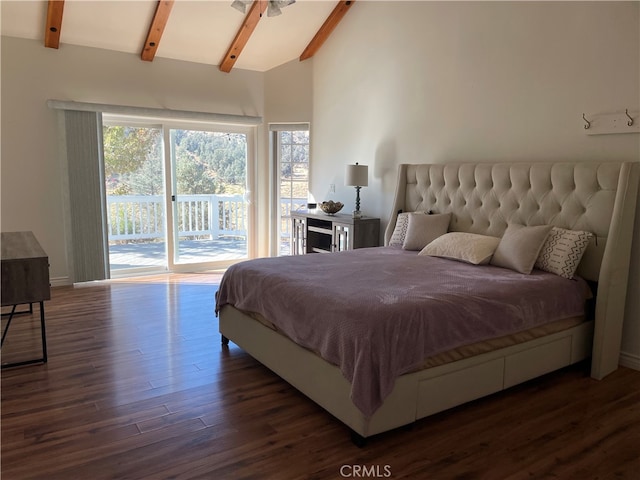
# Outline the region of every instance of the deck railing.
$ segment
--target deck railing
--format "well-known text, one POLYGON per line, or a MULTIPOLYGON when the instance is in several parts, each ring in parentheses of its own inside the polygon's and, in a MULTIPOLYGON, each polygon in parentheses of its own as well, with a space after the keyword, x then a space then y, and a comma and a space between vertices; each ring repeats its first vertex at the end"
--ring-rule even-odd
MULTIPOLYGON (((246 238, 247 232, 247 207, 242 195, 184 195, 178 196, 176 212, 177 212, 179 237, 191 239, 246 238)), ((160 195, 115 195, 107 197, 109 241, 127 241, 164 239, 164 197, 160 195)), ((291 227, 290 212, 305 207, 307 198, 282 199, 280 206, 281 224, 280 252, 287 254, 290 248, 291 227)))
MULTIPOLYGON (((193 238, 246 237, 247 227, 247 215, 246 204, 242 195, 179 195, 177 201, 176 210, 179 236, 193 238)), ((164 197, 160 195, 111 195, 107 197, 109 241, 144 240, 164 237, 165 210, 164 197)))

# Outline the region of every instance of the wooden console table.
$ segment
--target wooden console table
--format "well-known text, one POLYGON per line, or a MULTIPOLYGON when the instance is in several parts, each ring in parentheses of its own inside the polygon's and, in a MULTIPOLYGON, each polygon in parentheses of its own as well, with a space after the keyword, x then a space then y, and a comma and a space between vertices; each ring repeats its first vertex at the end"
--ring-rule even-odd
POLYGON ((44 301, 50 299, 49 267, 47 255, 41 247, 32 232, 3 232, 0 239, 1 253, 1 306, 12 306, 7 324, 4 328, 0 345, 4 344, 8 329, 15 315, 33 312, 32 304, 39 302, 42 344, 42 358, 12 363, 2 364, 2 368, 12 367, 36 363, 47 363, 47 356, 44 301), (17 305, 29 304, 29 310, 16 312, 17 305))
POLYGON ((311 253, 336 252, 361 248, 379 246, 379 239, 380 219, 370 217, 354 218, 350 215, 344 214, 329 215, 316 211, 299 210, 291 212, 292 224, 292 255, 311 253))

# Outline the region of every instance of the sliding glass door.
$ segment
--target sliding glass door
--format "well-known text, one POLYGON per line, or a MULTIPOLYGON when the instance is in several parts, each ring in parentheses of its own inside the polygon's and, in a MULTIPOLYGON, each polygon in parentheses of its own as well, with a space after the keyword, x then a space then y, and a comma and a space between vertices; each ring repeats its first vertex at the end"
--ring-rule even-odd
POLYGON ((198 268, 211 268, 222 267, 249 256, 251 211, 247 202, 248 166, 252 160, 249 146, 253 140, 252 129, 241 130, 211 125, 197 127, 166 123, 155 125, 138 120, 106 117, 103 129, 109 254, 111 274, 119 276, 147 271, 174 271, 198 268))

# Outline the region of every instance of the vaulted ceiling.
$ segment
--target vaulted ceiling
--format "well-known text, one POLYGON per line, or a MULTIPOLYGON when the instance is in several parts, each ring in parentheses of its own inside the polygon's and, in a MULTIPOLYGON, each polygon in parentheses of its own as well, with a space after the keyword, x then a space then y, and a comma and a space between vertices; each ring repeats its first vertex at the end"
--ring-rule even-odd
POLYGON ((56 0, 43 1, 27 0, 1 0, 1 35, 39 40, 48 48, 62 48, 66 45, 77 45, 138 54, 142 61, 152 61, 156 58, 167 58, 216 65, 225 73, 237 68, 258 71, 266 71, 297 58, 303 60, 312 56, 318 50, 356 0, 299 0, 281 9, 282 13, 276 16, 266 16, 267 2, 263 0, 248 2, 247 14, 231 7, 232 0, 120 0, 104 1, 56 0))

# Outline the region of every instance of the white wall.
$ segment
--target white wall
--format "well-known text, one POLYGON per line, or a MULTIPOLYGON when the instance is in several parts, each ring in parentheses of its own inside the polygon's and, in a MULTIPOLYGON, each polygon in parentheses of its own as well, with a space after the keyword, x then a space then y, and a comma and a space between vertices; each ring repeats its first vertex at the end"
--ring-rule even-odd
MULTIPOLYGON (((57 113, 47 107, 46 100, 51 99, 256 116, 264 116, 264 73, 235 70, 228 74, 220 72, 216 66, 157 58, 152 62, 144 62, 136 55, 63 44, 59 50, 44 48, 41 42, 2 36, 1 53, 1 115, 2 135, 1 148, 2 170, 1 183, 2 193, 1 218, 3 231, 32 230, 49 256, 53 284, 69 281, 69 274, 65 242, 64 177, 58 153, 57 113)), ((258 149, 264 149, 265 137, 258 131, 258 149)))
MULTIPOLYGON (((380 216, 386 225, 394 192, 398 163, 435 163, 469 161, 542 161, 547 160, 640 161, 640 134, 586 136, 581 115, 640 109, 640 2, 383 2, 356 2, 314 59, 312 144, 312 192, 318 201, 330 198, 346 202, 345 211, 354 209, 354 188, 344 187, 344 165, 357 161, 370 166, 370 185, 361 191, 362 209, 367 215, 380 216), (337 185, 337 194, 327 193, 331 182, 337 185)), ((640 220, 636 223, 623 344, 625 362, 640 367, 640 220)))
POLYGON ((265 109, 267 121, 273 123, 287 123, 310 122, 312 115, 312 72, 312 61, 304 61, 294 60, 265 73, 265 109))

